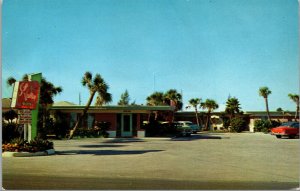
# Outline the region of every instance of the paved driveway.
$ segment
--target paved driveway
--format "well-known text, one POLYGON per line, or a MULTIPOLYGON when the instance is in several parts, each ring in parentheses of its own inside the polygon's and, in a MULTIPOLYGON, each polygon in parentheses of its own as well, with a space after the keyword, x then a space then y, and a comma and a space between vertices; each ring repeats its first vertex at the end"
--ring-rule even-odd
POLYGON ((2 158, 3 168, 3 187, 9 189, 131 189, 249 189, 290 189, 299 187, 299 139, 277 139, 271 135, 258 133, 226 134, 205 134, 201 133, 187 138, 156 138, 134 139, 87 139, 54 141, 56 155, 48 156, 21 158, 2 158))

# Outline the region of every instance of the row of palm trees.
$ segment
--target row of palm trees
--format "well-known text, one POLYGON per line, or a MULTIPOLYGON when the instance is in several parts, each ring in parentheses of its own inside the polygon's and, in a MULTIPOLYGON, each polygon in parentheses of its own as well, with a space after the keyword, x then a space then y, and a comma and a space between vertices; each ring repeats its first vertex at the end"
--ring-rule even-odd
MULTIPOLYGON (((207 109, 207 118, 205 126, 205 129, 209 130, 208 129, 208 124, 210 119, 210 115, 212 111, 218 108, 218 106, 217 102, 211 99, 206 99, 205 102, 201 102, 201 98, 193 98, 189 100, 189 106, 186 107, 188 108, 193 107, 195 110, 197 124, 199 125, 198 107, 200 108, 207 109)), ((237 114, 241 112, 240 109, 241 109, 240 104, 237 98, 233 97, 229 97, 226 103, 225 113, 229 114, 229 118, 230 120, 237 114)), ((268 96, 272 93, 271 90, 267 87, 263 87, 259 88, 259 96, 261 96, 264 98, 265 102, 268 119, 271 123, 270 111, 269 113, 268 96)), ((299 95, 297 94, 288 94, 289 98, 296 103, 296 109, 295 120, 298 119, 299 115, 299 95)))
MULTIPOLYGON (((268 100, 268 96, 272 93, 270 89, 267 87, 263 87, 259 88, 259 95, 263 97, 265 101, 266 109, 269 122, 270 121, 271 121, 270 113, 269 111, 268 100)), ((299 114, 299 95, 297 94, 293 94, 289 93, 288 96, 294 103, 295 101, 296 107, 295 121, 297 118, 298 120, 299 114)))
MULTIPOLYGON (((82 78, 81 82, 83 86, 87 87, 89 91, 90 95, 88 101, 83 110, 81 115, 73 128, 70 133, 69 140, 73 137, 74 133, 78 127, 81 123, 89 108, 92 102, 95 95, 97 94, 96 103, 94 104, 100 106, 104 104, 110 103, 112 100, 112 95, 108 92, 109 86, 105 81, 100 74, 96 74, 93 78, 92 72, 86 72, 82 78)), ((164 93, 162 92, 155 92, 146 98, 147 104, 151 106, 163 105, 167 105, 174 106, 176 111, 181 110, 183 106, 182 95, 174 89, 171 89, 164 93)), ((206 99, 203 103, 200 98, 193 98, 189 100, 189 107, 193 107, 195 110, 197 122, 198 126, 200 124, 199 119, 197 107, 207 110, 206 130, 208 127, 210 116, 213 111, 219 107, 216 101, 212 99, 206 99)), ((61 92, 63 88, 59 87, 56 87, 51 83, 47 81, 43 77, 42 82, 41 97, 42 105, 47 105, 53 103, 53 96, 61 92)), ((240 105, 238 99, 233 97, 227 100, 225 112, 229 114, 230 120, 235 114, 240 112, 240 105)), ((270 120, 270 116, 268 104, 268 97, 271 93, 268 87, 261 87, 259 90, 259 95, 265 99, 266 109, 268 115, 268 119, 270 120)), ((297 105, 295 118, 298 118, 299 112, 299 95, 295 94, 287 94, 297 105)), ((17 81, 11 77, 7 81, 8 84, 11 85, 17 81)), ((25 78, 28 75, 24 75, 23 80, 29 80, 25 78)))

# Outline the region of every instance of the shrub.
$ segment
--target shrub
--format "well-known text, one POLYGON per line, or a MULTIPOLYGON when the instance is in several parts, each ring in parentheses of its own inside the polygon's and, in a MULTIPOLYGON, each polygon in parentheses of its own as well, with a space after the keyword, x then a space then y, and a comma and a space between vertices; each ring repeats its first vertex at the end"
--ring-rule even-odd
POLYGON ((10 143, 4 144, 2 144, 2 152, 8 151, 15 152, 33 152, 44 151, 49 149, 53 149, 53 142, 50 142, 46 140, 40 139, 37 138, 29 142, 26 141, 21 138, 15 138, 17 139, 13 139, 10 143))
POLYGON ((254 127, 254 131, 257 132, 265 132, 265 133, 269 132, 272 127, 272 125, 270 121, 268 120, 257 120, 256 122, 255 120, 254 127))
POLYGON ((254 127, 254 131, 257 132, 262 132, 266 133, 270 132, 270 129, 278 126, 282 123, 278 121, 271 120, 271 122, 268 120, 257 120, 256 122, 255 120, 254 127))
POLYGON ((230 128, 232 132, 241 132, 245 129, 246 125, 246 123, 244 119, 242 118, 237 117, 232 119, 231 118, 230 125, 231 127, 230 128))
POLYGON ((7 143, 14 139, 15 138, 21 137, 22 135, 23 127, 19 126, 15 123, 2 123, 2 139, 3 143, 7 143), (20 131, 19 133, 19 129, 22 129, 21 133, 20 131))

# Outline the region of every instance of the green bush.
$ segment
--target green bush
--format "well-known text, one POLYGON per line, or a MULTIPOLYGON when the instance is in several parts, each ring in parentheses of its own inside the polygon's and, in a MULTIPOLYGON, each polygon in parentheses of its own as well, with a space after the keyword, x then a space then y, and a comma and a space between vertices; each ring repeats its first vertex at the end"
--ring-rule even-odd
POLYGON ((258 120, 254 122, 254 131, 257 132, 265 132, 265 133, 269 132, 272 127, 272 125, 270 121, 268 120, 258 120))
POLYGON ((266 133, 270 132, 270 129, 276 127, 280 125, 281 123, 278 121, 271 120, 271 122, 268 120, 258 120, 254 122, 254 131, 257 132, 262 132, 266 133))
POLYGON ((242 132, 246 127, 246 121, 242 118, 237 117, 232 119, 231 118, 230 124, 230 128, 232 132, 242 132))

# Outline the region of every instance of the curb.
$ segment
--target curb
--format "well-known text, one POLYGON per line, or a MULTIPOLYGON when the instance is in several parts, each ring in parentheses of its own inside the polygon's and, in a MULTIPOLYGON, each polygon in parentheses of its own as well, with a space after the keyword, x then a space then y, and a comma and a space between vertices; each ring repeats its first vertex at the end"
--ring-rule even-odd
POLYGON ((44 156, 51 155, 55 154, 55 150, 53 149, 49 149, 49 150, 38 152, 33 153, 27 152, 4 152, 2 153, 2 157, 25 157, 40 156, 44 156))

